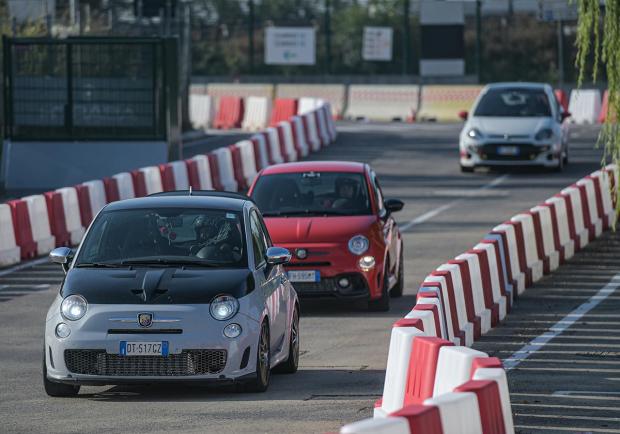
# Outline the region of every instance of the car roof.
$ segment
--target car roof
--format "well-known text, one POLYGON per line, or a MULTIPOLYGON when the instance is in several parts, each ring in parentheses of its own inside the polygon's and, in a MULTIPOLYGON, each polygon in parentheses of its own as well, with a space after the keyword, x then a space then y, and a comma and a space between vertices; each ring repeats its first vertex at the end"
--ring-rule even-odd
POLYGON ((543 89, 550 86, 546 83, 530 82, 499 82, 497 83, 492 83, 487 85, 485 89, 487 90, 490 89, 513 88, 520 88, 539 89, 543 89))
POLYGON ((318 172, 337 172, 360 173, 364 173, 366 164, 358 162, 338 161, 305 161, 303 162, 299 162, 278 164, 267 167, 262 171, 262 175, 280 174, 287 173, 296 173, 313 171, 318 172))
POLYGON ((250 198, 239 195, 230 195, 226 194, 218 195, 210 195, 200 194, 194 191, 190 196, 188 191, 183 192, 169 192, 166 194, 153 195, 144 197, 113 202, 107 205, 105 211, 114 211, 130 209, 153 208, 199 208, 238 211, 241 212, 244 206, 247 202, 252 202, 250 198))

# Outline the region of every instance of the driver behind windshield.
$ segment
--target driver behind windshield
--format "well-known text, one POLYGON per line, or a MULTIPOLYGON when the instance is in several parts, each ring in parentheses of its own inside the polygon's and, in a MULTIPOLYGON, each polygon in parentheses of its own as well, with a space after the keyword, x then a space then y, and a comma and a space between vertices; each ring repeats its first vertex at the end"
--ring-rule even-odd
POLYGON ((196 236, 196 243, 192 248, 191 253, 201 259, 205 259, 213 261, 239 261, 241 257, 241 236, 235 222, 222 217, 202 215, 197 217, 194 223, 194 229, 196 236))

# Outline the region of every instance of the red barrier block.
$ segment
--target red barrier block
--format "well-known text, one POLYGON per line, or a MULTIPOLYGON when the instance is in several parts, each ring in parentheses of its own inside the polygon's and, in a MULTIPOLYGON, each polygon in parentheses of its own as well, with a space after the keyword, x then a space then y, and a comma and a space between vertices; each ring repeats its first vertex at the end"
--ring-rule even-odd
POLYGON ((471 380, 456 388, 454 392, 471 392, 476 394, 483 432, 486 434, 506 434, 504 421, 501 403, 501 399, 497 382, 488 380, 471 380))
POLYGON ((429 405, 409 405, 391 414, 392 417, 403 417, 407 419, 411 434, 444 434, 442 428, 440 412, 438 407, 429 405))
POLYGON ((278 122, 287 120, 293 116, 297 115, 298 105, 298 101, 295 99, 291 99, 277 98, 274 103, 274 107, 271 115, 270 126, 276 126, 278 122))
POLYGON ((499 313, 500 309, 498 303, 494 303, 489 261, 487 251, 480 249, 470 249, 467 253, 478 255, 478 259, 481 273, 481 277, 485 306, 487 309, 491 310, 491 326, 494 327, 499 323, 499 313))
POLYGON ((432 397, 434 388, 438 360, 440 348, 444 346, 452 346, 452 343, 444 339, 433 337, 416 337, 413 342, 408 369, 408 373, 403 406, 414 404, 421 404, 424 400, 432 397))
POLYGON ((397 321, 393 324, 393 327, 414 327, 422 331, 424 331, 424 326, 422 320, 418 318, 406 319, 408 318, 404 318, 397 321))
POLYGON ((243 163, 242 158, 241 151, 238 147, 234 145, 227 146, 231 152, 232 161, 235 180, 237 181, 239 191, 240 190, 245 190, 250 187, 247 184, 246 179, 243 172, 243 163))
POLYGON ((499 368, 503 369, 503 365, 500 359, 496 357, 480 357, 473 360, 471 369, 470 378, 474 378, 473 377, 477 369, 482 368, 499 368))
POLYGON ((20 254, 22 260, 33 258, 36 256, 37 249, 37 245, 33 238, 32 229, 27 204, 24 200, 12 200, 7 202, 11 209, 16 244, 20 247, 20 254))
POLYGON ((107 177, 103 179, 103 180, 107 203, 115 202, 120 200, 120 196, 118 186, 117 180, 112 177, 107 177))
MULTIPOLYGON (((510 296, 507 292, 506 283, 504 279, 504 275, 508 278, 509 275, 507 271, 505 274, 505 266, 510 269, 510 266, 504 263, 501 259, 501 252, 500 248, 499 241, 495 239, 491 240, 485 239, 481 241, 481 243, 493 245, 495 251, 498 274, 500 278, 500 291, 501 295, 505 297, 506 301, 506 309, 508 314, 511 309, 512 301, 510 296)), ((505 253, 508 255, 508 252, 505 253)))
POLYGON ((50 230, 56 241, 56 247, 66 246, 67 247, 71 246, 71 235, 67 229, 64 210, 62 195, 57 192, 52 191, 44 193, 50 225, 50 230))
POLYGON ((198 164, 196 160, 192 159, 184 160, 187 167, 189 186, 194 190, 201 190, 201 186, 199 173, 198 164))
POLYGON ((163 191, 167 192, 176 190, 176 186, 175 182, 173 169, 170 164, 161 164, 158 166, 161 174, 162 185, 163 191))
POLYGON ((81 184, 75 186, 78 198, 78 202, 80 210, 80 214, 82 225, 85 229, 89 226, 93 218, 90 200, 90 195, 88 186, 81 184))
POLYGON ((147 195, 146 183, 144 173, 138 169, 131 172, 134 188, 135 198, 148 196, 147 195))
POLYGON ((474 325, 474 339, 476 340, 481 337, 481 318, 475 314, 474 300, 473 295, 473 290, 471 282, 471 278, 468 261, 460 259, 449 260, 447 264, 453 264, 459 266, 464 294, 465 304, 468 321, 474 325))
POLYGON ((431 273, 431 275, 436 276, 440 276, 444 278, 446 282, 447 286, 448 304, 450 308, 450 317, 452 326, 452 330, 455 337, 460 339, 460 344, 465 345, 466 340, 465 331, 459 329, 459 324, 457 310, 456 300, 452 278, 450 271, 444 271, 436 270, 431 273))
POLYGON ((568 112, 569 101, 565 91, 560 89, 556 89, 554 92, 557 100, 559 104, 560 104, 564 111, 564 112, 568 112))
POLYGON ((228 96, 220 98, 218 110, 214 122, 214 128, 221 129, 240 128, 242 122, 244 111, 244 106, 243 99, 239 97, 233 97, 228 96))
POLYGON ((255 139, 254 137, 249 140, 252 142, 254 153, 255 163, 257 171, 259 171, 263 169, 261 162, 261 150, 259 142, 256 138, 255 139))
POLYGON ((503 223, 514 226, 518 255, 518 259, 520 271, 525 274, 525 283, 526 287, 532 286, 533 280, 532 270, 527 266, 525 241, 522 223, 518 221, 508 221, 503 223))
POLYGON ((219 162, 217 157, 214 153, 205 154, 208 156, 210 170, 212 181, 212 185, 215 190, 223 192, 224 188, 221 182, 219 167, 219 162))

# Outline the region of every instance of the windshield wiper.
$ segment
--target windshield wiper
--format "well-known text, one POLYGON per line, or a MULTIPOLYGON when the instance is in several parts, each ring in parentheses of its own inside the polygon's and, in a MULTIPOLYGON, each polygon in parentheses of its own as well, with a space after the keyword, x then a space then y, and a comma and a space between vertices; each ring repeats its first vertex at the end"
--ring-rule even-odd
POLYGON ((123 266, 123 264, 121 263, 112 263, 92 262, 85 262, 74 265, 74 268, 119 268, 123 266))
POLYGON ((185 265, 189 265, 205 267, 218 267, 224 265, 223 263, 219 263, 207 262, 198 259, 194 260, 190 259, 175 259, 155 258, 150 259, 132 259, 120 261, 122 265, 136 265, 159 266, 185 265))

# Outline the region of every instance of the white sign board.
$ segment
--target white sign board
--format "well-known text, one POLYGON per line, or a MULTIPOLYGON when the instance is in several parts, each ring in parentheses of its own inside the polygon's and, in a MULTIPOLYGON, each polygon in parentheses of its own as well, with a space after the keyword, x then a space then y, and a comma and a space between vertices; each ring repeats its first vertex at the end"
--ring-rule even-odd
POLYGON ((315 29, 311 27, 267 27, 265 31, 265 63, 271 65, 314 65, 316 62, 315 37, 315 29))
POLYGON ((390 27, 375 27, 365 26, 364 28, 363 45, 362 56, 365 61, 392 61, 392 51, 393 29, 390 27))

